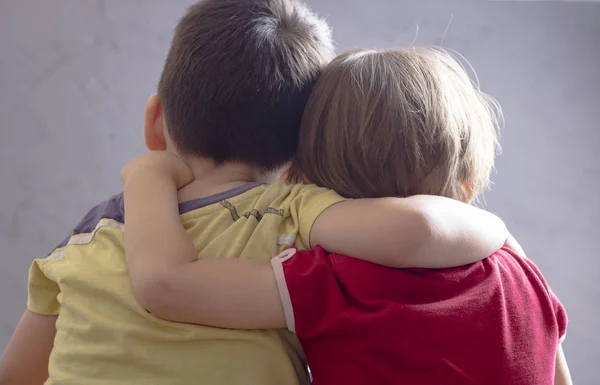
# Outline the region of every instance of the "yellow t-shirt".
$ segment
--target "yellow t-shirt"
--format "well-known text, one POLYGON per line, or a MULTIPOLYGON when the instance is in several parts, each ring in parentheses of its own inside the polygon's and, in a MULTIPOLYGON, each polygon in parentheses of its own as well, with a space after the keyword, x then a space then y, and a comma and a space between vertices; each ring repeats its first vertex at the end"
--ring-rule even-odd
MULTIPOLYGON (((149 385, 153 384, 264 385, 308 384, 306 361, 297 338, 285 330, 232 330, 168 322, 151 315, 135 301, 126 267, 123 240, 123 195, 118 195, 91 210, 67 239, 46 258, 35 260, 30 270, 28 309, 34 313, 58 316, 56 338, 49 365, 50 378, 45 384, 78 385, 149 385)), ((291 185, 284 182, 277 182, 271 185, 246 185, 217 195, 180 204, 182 223, 192 238, 199 253, 199 257, 250 258, 267 261, 290 245, 307 249, 311 226, 323 210, 343 199, 335 192, 312 185, 291 185)))

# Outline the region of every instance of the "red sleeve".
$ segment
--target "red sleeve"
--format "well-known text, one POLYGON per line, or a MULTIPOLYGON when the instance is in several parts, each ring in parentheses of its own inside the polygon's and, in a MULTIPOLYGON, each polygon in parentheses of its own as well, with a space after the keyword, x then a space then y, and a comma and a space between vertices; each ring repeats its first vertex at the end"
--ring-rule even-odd
POLYGON ((554 309, 555 315, 557 321, 559 334, 559 340, 562 344, 566 336, 568 320, 567 314, 565 309, 557 297, 549 287, 548 289, 552 304, 554 309))
POLYGON ((290 248, 271 260, 276 278, 285 314, 288 329, 297 334, 299 338, 309 339, 334 326, 332 322, 345 306, 345 299, 342 289, 336 278, 329 258, 324 250, 320 246, 307 251, 300 251, 290 248))
POLYGON ((549 296, 552 307, 554 312, 554 316, 557 324, 558 330, 559 341, 561 342, 565 339, 566 335, 567 327, 568 323, 568 319, 566 311, 562 304, 558 298, 551 289, 542 274, 538 267, 530 260, 526 258, 519 256, 511 250, 506 250, 521 259, 529 266, 538 278, 543 285, 547 292, 549 296))

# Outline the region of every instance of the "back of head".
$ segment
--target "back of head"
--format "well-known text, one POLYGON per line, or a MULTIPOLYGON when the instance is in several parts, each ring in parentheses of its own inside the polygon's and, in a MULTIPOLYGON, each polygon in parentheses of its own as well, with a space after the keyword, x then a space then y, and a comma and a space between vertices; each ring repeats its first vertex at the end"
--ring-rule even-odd
POLYGON ((440 195, 468 202, 488 186, 498 144, 498 115, 500 111, 495 101, 483 93, 473 83, 462 66, 448 52, 434 48, 409 48, 404 50, 348 52, 334 59, 321 76, 305 109, 294 172, 319 185, 330 188, 347 197, 356 198, 395 196, 403 197, 418 194, 440 195))
POLYGON ((298 0, 202 0, 190 7, 177 26, 161 77, 158 91, 170 135, 181 153, 209 157, 220 163, 234 161, 252 164, 265 169, 272 169, 285 163, 295 154, 299 127, 303 109, 316 79, 322 69, 334 56, 329 27, 298 0))

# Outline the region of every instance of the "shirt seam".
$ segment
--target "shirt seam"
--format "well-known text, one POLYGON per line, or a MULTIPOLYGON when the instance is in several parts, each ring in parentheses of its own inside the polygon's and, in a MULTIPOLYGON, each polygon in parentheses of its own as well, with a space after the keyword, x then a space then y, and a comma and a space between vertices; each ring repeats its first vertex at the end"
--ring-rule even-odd
MULTIPOLYGON (((217 211, 223 210, 223 206, 219 203, 223 201, 220 201, 180 214, 181 222, 186 223, 211 214, 217 211)), ((235 204, 242 203, 255 197, 263 193, 268 185, 263 184, 252 188, 249 190, 238 195, 225 199, 235 204)))
POLYGON ((293 256, 296 252, 290 250, 289 255, 286 259, 282 260, 281 257, 287 251, 285 251, 272 259, 271 262, 272 268, 276 279, 279 295, 282 305, 287 329, 292 333, 296 333, 296 328, 294 311, 291 296, 285 275, 285 272, 283 267, 283 263, 293 256))

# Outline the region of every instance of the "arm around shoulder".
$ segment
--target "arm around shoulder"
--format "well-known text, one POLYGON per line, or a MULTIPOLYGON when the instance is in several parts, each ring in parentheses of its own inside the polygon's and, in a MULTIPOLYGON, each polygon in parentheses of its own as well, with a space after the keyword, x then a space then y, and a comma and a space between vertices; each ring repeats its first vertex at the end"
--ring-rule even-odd
POLYGON ((440 268, 458 266, 478 261, 488 256, 502 247, 508 236, 506 227, 501 219, 491 213, 461 202, 444 197, 419 195, 407 198, 360 199, 341 202, 330 207, 319 216, 312 227, 310 238, 312 246, 320 245, 328 251, 347 255, 383 265, 400 268, 420 267, 425 268, 440 268))
POLYGON ((155 316, 166 320, 227 328, 250 329, 282 328, 286 326, 285 316, 274 272, 269 262, 244 259, 207 259, 198 260, 186 266, 180 266, 152 274, 153 279, 147 280, 138 297, 142 305, 155 316))

